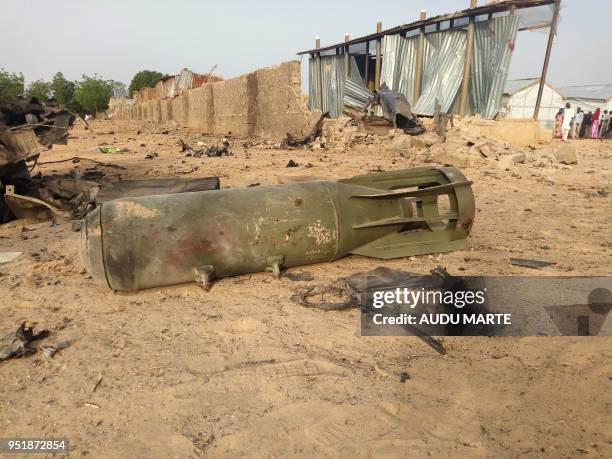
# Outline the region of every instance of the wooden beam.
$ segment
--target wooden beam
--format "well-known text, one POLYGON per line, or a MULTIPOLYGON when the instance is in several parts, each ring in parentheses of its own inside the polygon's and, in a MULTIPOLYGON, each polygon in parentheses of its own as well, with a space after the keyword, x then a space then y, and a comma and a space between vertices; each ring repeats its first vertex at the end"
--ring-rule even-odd
MULTIPOLYGON (((468 97, 469 83, 471 75, 471 69, 473 54, 474 31, 475 25, 475 16, 470 16, 468 26, 466 43, 464 67, 463 72, 463 77, 461 87, 459 106, 459 115, 466 115, 468 97)), ((476 8, 477 4, 477 0, 470 0, 470 9, 476 8)))
POLYGON ((543 91, 544 85, 546 81, 547 71, 549 63, 554 37, 556 30, 560 7, 561 0, 556 0, 548 40, 545 58, 542 71, 534 112, 534 120, 538 119, 539 112, 543 91))
MULTIPOLYGON (((346 79, 350 74, 350 60, 349 45, 345 45, 344 52, 344 73, 346 79)), ((350 41, 350 37, 348 33, 345 33, 344 38, 345 43, 347 43, 350 41)))
MULTIPOLYGON (((318 51, 316 62, 316 73, 317 75, 316 80, 317 88, 318 108, 323 112, 323 105, 322 82, 322 70, 321 55, 318 51)), ((316 49, 320 49, 320 39, 317 35, 316 40, 316 49)))
MULTIPOLYGON (((382 38, 377 38, 376 43, 376 52, 375 75, 375 89, 378 90, 380 86, 381 61, 381 42, 382 38)), ((382 22, 377 22, 376 28, 376 32, 379 33, 382 31, 382 22)))
POLYGON ((364 77, 364 81, 365 87, 369 89, 369 71, 370 51, 370 41, 366 42, 365 65, 364 77))
MULTIPOLYGON (((420 96, 423 63, 424 59, 425 33, 425 26, 422 26, 420 30, 419 37, 417 52, 415 74, 415 79, 413 99, 411 102, 414 106, 420 96)), ((426 10, 420 10, 420 21, 425 21, 427 18, 427 14, 426 10)))
POLYGON ((527 31, 534 30, 551 27, 551 23, 549 22, 545 22, 547 23, 540 23, 529 26, 526 26, 522 28, 519 28, 518 31, 527 31))

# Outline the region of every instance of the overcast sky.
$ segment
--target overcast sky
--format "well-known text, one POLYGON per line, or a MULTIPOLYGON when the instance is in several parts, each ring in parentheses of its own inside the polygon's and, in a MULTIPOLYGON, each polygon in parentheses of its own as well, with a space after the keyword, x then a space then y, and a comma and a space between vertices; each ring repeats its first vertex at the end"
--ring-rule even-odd
MULTIPOLYGON (((80 79, 82 74, 96 74, 128 84, 136 71, 148 69, 175 75, 183 66, 205 74, 217 63, 216 72, 227 78, 298 57, 295 52, 313 48, 315 35, 319 35, 323 46, 342 41, 345 32, 355 37, 374 32, 377 20, 386 28, 417 20, 421 8, 427 9, 430 16, 460 10, 469 6, 469 0, 391 0, 374 2, 357 0, 310 0, 306 2, 293 2, 289 0, 257 1, 235 0, 217 1, 175 0, 167 1, 121 0, 88 1, 78 0, 0 0, 0 68, 13 72, 23 72, 27 80, 48 79, 59 70, 69 79, 80 79)), ((562 18, 552 55, 548 79, 554 85, 612 83, 612 26, 612 2, 605 0, 563 0, 562 18)), ((519 32, 510 73, 511 78, 539 76, 547 39, 547 33, 519 32)))

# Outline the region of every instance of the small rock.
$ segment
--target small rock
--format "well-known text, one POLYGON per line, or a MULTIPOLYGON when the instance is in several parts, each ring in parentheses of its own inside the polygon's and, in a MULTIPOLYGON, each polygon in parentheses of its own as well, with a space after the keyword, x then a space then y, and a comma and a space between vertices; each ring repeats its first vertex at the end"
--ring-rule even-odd
POLYGON ((577 159, 576 150, 573 145, 565 144, 556 149, 553 154, 557 162, 569 165, 570 164, 577 164, 578 160, 577 159))

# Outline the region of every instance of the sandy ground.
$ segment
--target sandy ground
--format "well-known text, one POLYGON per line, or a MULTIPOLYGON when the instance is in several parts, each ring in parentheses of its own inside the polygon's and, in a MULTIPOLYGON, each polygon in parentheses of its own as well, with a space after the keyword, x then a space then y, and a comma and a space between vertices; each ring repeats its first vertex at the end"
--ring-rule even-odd
MULTIPOLYGON (((242 457, 415 457, 434 456, 539 457, 612 456, 612 338, 445 338, 448 355, 440 355, 415 337, 359 337, 359 311, 325 311, 308 309, 289 300, 298 286, 323 284, 382 265, 424 273, 441 264, 454 274, 573 275, 612 275, 612 201, 611 190, 612 141, 578 141, 579 165, 558 169, 539 169, 520 164, 511 172, 491 166, 463 169, 473 184, 478 210, 467 250, 438 256, 422 256, 385 262, 353 255, 333 263, 291 269, 313 273, 314 282, 293 282, 263 273, 222 279, 207 293, 193 284, 119 295, 95 284, 80 266, 77 249, 78 235, 68 222, 31 224, 19 220, 0 227, 0 251, 23 251, 23 256, 0 266, 0 333, 12 330, 24 320, 53 332, 47 343, 68 340, 73 344, 49 360, 41 354, 0 363, 0 437, 68 437, 75 457, 242 457), (557 264, 537 271, 509 264, 509 256, 550 260, 557 264), (401 372, 407 372, 411 379, 400 382, 401 372)), ((110 177, 150 178, 182 174, 186 177, 221 176, 222 186, 277 183, 277 176, 300 175, 347 177, 379 169, 390 170, 411 167, 414 163, 382 147, 347 150, 286 151, 256 147, 245 151, 237 141, 233 156, 221 158, 185 158, 179 154, 178 139, 212 141, 193 130, 170 130, 144 123, 103 121, 94 123, 94 132, 113 130, 115 134, 97 134, 74 127, 68 146, 57 146, 41 156, 41 162, 79 156, 122 165, 126 171, 97 167, 110 177), (92 150, 102 142, 131 149, 128 153, 104 154, 92 150), (289 158, 299 162, 300 168, 285 168, 289 158), (143 158, 152 151, 160 154, 150 161, 143 158)), ((43 174, 95 167, 91 162, 37 165, 43 174)))

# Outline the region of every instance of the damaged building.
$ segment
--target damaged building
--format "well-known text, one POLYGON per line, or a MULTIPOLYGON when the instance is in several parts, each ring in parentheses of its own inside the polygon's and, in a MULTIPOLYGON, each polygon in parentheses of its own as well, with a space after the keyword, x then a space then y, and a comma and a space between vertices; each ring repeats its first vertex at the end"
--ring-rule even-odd
MULTIPOLYGON (((315 49, 299 52, 309 56, 309 108, 326 112, 336 118, 348 109, 363 110, 375 91, 387 89, 401 93, 418 116, 433 116, 437 100, 443 113, 479 116, 486 119, 495 119, 502 106, 502 96, 515 46, 518 31, 538 30, 548 28, 553 31, 560 4, 554 0, 512 0, 479 6, 472 0, 470 8, 459 12, 427 18, 427 12, 422 10, 419 21, 383 30, 381 22, 377 24, 376 33, 353 39, 346 35, 344 42, 322 47, 317 37, 315 49)), ((545 73, 552 40, 552 32, 545 60, 545 73)))

